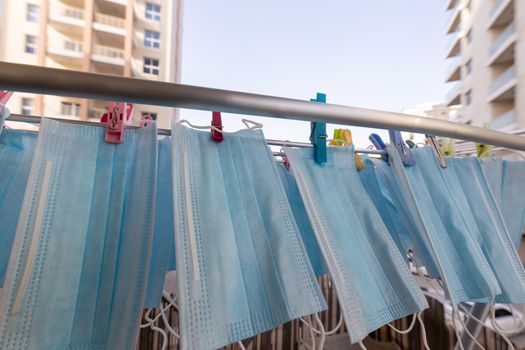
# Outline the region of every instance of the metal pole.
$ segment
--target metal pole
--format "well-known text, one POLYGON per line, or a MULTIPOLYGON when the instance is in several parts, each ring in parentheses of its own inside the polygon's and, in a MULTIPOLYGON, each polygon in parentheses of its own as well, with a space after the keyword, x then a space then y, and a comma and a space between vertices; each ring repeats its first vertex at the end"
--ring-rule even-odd
POLYGON ((162 82, 73 71, 1 62, 0 67, 0 89, 45 94, 118 101, 145 104, 253 115, 268 117, 313 121, 323 121, 329 123, 408 131, 435 136, 441 136, 483 143, 512 149, 525 150, 525 138, 509 134, 442 120, 376 110, 329 104, 323 104, 285 98, 216 89, 162 82))

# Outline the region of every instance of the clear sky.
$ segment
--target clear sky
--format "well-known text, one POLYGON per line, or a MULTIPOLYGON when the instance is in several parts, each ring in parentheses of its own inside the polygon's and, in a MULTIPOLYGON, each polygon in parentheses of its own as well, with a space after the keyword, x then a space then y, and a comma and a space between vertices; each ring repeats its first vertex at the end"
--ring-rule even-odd
MULTIPOLYGON (((444 58, 446 39, 444 32, 447 16, 444 1, 400 0, 328 0, 322 1, 298 0, 185 0, 182 82, 188 84, 273 95, 307 100, 319 92, 326 93, 328 102, 333 103, 399 112, 403 107, 410 107, 423 102, 443 100, 447 90, 443 80, 446 64, 444 58)), ((308 141, 309 123, 267 118, 247 117, 264 123, 264 132, 267 138, 308 141)), ((210 124, 211 112, 183 110, 180 117, 201 124, 210 124)), ((353 127, 354 141, 360 147, 367 147, 370 130, 353 127)), ((223 122, 227 131, 241 128, 239 115, 223 115, 223 122)), ((330 137, 334 126, 329 124, 328 128, 330 137)))

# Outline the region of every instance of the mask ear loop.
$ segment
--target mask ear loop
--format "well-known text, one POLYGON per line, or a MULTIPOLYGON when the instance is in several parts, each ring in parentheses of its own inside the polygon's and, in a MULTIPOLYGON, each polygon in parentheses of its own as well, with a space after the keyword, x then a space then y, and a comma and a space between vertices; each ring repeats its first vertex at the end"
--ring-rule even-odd
POLYGON ((421 317, 422 313, 423 312, 418 312, 416 317, 419 322, 421 330, 422 340, 423 338, 423 343, 425 350, 431 350, 428 344, 427 339, 426 331, 424 323, 421 317))
POLYGON ((140 328, 146 328, 149 326, 152 331, 162 334, 163 342, 161 349, 162 350, 166 350, 167 348, 168 338, 166 333, 163 329, 156 326, 155 326, 154 322, 155 322, 153 318, 152 320, 149 316, 153 308, 149 308, 146 312, 145 317, 144 315, 145 320, 149 323, 142 325, 141 323, 140 328))
POLYGON ((329 331, 324 331, 324 325, 322 330, 319 330, 315 328, 305 320, 301 317, 299 319, 302 323, 309 327, 312 327, 312 329, 314 333, 320 335, 323 331, 325 336, 329 336, 334 334, 339 330, 343 323, 344 318, 343 317, 342 313, 341 312, 340 317, 338 323, 333 329, 329 331))
POLYGON ((412 319, 410 326, 405 330, 400 330, 390 324, 387 324, 393 331, 397 333, 402 335, 407 334, 412 331, 413 328, 415 324, 417 313, 416 313, 411 316, 413 316, 412 319))
POLYGON ((180 338, 179 334, 172 328, 169 322, 165 313, 165 310, 169 309, 173 306, 178 312, 178 308, 175 306, 176 296, 172 299, 170 295, 164 289, 162 293, 163 297, 169 301, 169 303, 165 308, 161 307, 160 310, 161 316, 166 327, 169 333, 178 339, 180 338))
POLYGON ((495 331, 503 338, 507 345, 511 350, 514 350, 514 347, 512 343, 507 337, 507 336, 503 334, 503 330, 501 329, 497 323, 495 316, 495 307, 492 297, 489 301, 490 309, 490 319, 495 331))
POLYGON ((188 121, 188 120, 183 119, 178 122, 180 124, 186 124, 192 128, 202 130, 213 130, 219 133, 226 134, 234 134, 242 131, 260 129, 264 126, 262 125, 264 124, 253 121, 246 119, 242 119, 243 124, 246 126, 246 129, 242 129, 235 131, 231 132, 227 132, 218 128, 214 126, 210 125, 203 126, 195 125, 188 121), (253 124, 253 126, 250 126, 249 123, 253 124))
POLYGON ((319 317, 318 313, 315 313, 314 316, 316 322, 320 328, 321 331, 320 338, 318 346, 318 349, 321 350, 324 348, 325 338, 326 340, 326 334, 323 323, 319 317))

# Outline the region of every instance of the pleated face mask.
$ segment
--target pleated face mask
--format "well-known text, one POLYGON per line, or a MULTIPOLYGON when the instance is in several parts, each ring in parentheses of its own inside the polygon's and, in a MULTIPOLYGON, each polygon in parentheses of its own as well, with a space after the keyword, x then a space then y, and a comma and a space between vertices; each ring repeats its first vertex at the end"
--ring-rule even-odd
POLYGON ((0 128, 0 224, 1 231, 0 236, 0 288, 2 288, 7 267, 16 230, 20 209, 21 208, 36 141, 37 134, 33 132, 5 129, 0 128))
POLYGON ((327 162, 321 165, 315 163, 312 149, 301 149, 285 148, 285 152, 289 160, 328 270, 335 286, 350 338, 352 343, 359 342, 372 331, 394 320, 419 311, 427 307, 426 301, 395 244, 386 229, 377 211, 361 185, 355 166, 353 146, 332 148, 327 149, 327 162))
POLYGON ((424 149, 420 152, 413 152, 417 157, 415 166, 404 167, 396 148, 388 144, 387 150, 394 177, 398 183, 404 199, 411 207, 410 215, 413 221, 417 223, 418 234, 426 244, 435 260, 441 276, 446 286, 446 291, 453 304, 465 301, 477 300, 494 296, 500 292, 498 284, 484 256, 478 243, 462 218, 451 194, 451 190, 438 170, 442 170, 437 163, 431 149, 424 149))
POLYGON ((318 245, 303 202, 298 189, 295 179, 291 173, 287 170, 283 164, 278 164, 277 166, 287 197, 304 244, 316 276, 321 276, 325 274, 323 258, 318 245))
POLYGON ((511 236, 504 222, 503 216, 485 177, 479 159, 472 157, 463 158, 447 158, 447 163, 451 169, 457 173, 461 186, 461 190, 465 195, 469 206, 475 218, 475 224, 479 229, 481 235, 480 240, 485 255, 495 273, 502 291, 495 299, 496 302, 521 304, 525 302, 525 273, 517 252, 512 242, 511 236))
POLYGON ((170 267, 170 260, 174 258, 174 238, 172 180, 172 163, 171 159, 172 151, 171 137, 167 137, 158 142, 158 157, 157 188, 155 210, 155 223, 150 266, 147 289, 144 305, 146 308, 159 307, 166 274, 170 267))
POLYGON ((145 290, 152 236, 157 153, 156 127, 152 126, 125 131, 125 141, 121 144, 109 144, 104 141, 105 128, 42 119, 41 125, 5 282, 0 312, 0 348, 4 350, 63 349, 133 349, 136 344, 145 290))
POLYGON ((505 160, 498 158, 484 158, 482 162, 483 171, 486 177, 496 201, 500 209, 509 232, 515 247, 519 247, 524 230, 525 214, 525 180, 525 161, 505 160))
POLYGON ((273 159, 260 130, 245 130, 232 134, 225 134, 222 143, 213 142, 209 133, 186 128, 180 124, 173 124, 173 158, 175 241, 177 265, 177 281, 179 298, 181 349, 215 349, 265 331, 290 320, 326 309, 325 303, 296 225, 273 159))

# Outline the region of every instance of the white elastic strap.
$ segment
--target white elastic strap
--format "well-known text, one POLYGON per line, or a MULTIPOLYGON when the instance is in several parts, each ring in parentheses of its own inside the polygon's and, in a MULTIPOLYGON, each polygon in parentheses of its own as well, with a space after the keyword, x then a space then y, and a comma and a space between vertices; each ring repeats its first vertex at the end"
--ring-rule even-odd
POLYGON ((246 119, 242 119, 243 124, 246 126, 246 129, 242 129, 235 131, 231 132, 227 132, 216 127, 211 125, 207 125, 203 126, 195 125, 188 121, 188 120, 183 119, 179 121, 180 125, 184 123, 193 128, 203 130, 213 130, 219 133, 224 134, 234 134, 241 131, 259 129, 263 127, 263 124, 250 120, 246 119), (253 124, 251 127, 249 123, 253 124))
POLYGON ((154 321, 149 317, 149 312, 147 312, 145 316, 146 322, 147 320, 150 324, 150 329, 161 334, 163 339, 163 342, 161 350, 165 350, 167 349, 168 339, 166 332, 162 329, 154 325, 154 321))
POLYGON ((390 324, 387 324, 392 330, 399 334, 406 334, 410 332, 413 328, 415 324, 417 314, 416 312, 413 316, 411 323, 408 329, 404 330, 400 330, 390 324))
POLYGON ((502 331, 499 327, 496 320, 495 315, 495 306, 492 299, 489 301, 490 307, 490 312, 491 322, 497 334, 501 336, 504 340, 510 349, 510 350, 514 350, 514 347, 511 341, 504 335, 502 331))
POLYGON ((170 334, 178 339, 180 338, 179 334, 172 328, 165 313, 165 310, 170 308, 173 302, 174 305, 174 298, 172 301, 171 298, 167 292, 163 291, 163 296, 170 302, 165 308, 161 306, 160 311, 164 324, 170 334))
POLYGON ((431 350, 428 344, 427 339, 425 326, 423 321, 421 317, 422 313, 423 312, 419 312, 415 314, 418 316, 416 316, 420 324, 421 334, 423 341, 423 343, 425 350, 431 350))
POLYGON ((319 317, 318 313, 315 313, 314 316, 315 320, 317 324, 320 328, 321 332, 318 347, 317 345, 317 349, 322 350, 324 347, 324 345, 326 337, 324 326, 320 318, 319 317))
POLYGON ((475 336, 469 331, 459 314, 459 309, 460 308, 456 309, 457 317, 463 329, 463 333, 464 331, 475 343, 479 347, 484 350, 485 350, 485 347, 479 343, 475 336))
POLYGON ((457 305, 453 304, 452 305, 452 309, 453 307, 452 314, 452 325, 456 336, 457 342, 461 350, 464 350, 464 347, 462 343, 460 334, 456 325, 456 315, 457 305))
POLYGON ((358 343, 361 349, 363 350, 367 350, 367 349, 364 345, 362 341, 358 343))
POLYGON ((239 341, 238 344, 241 350, 246 350, 246 349, 241 341, 239 341))
MULTIPOLYGON (((339 330, 343 323, 343 315, 341 312, 340 317, 338 323, 335 327, 335 328, 329 331, 324 331, 324 329, 323 329, 325 336, 329 336, 334 334, 339 330)), ((312 327, 314 333, 320 335, 321 333, 321 331, 315 328, 310 324, 302 318, 300 316, 299 320, 304 324, 307 326, 312 327)))

